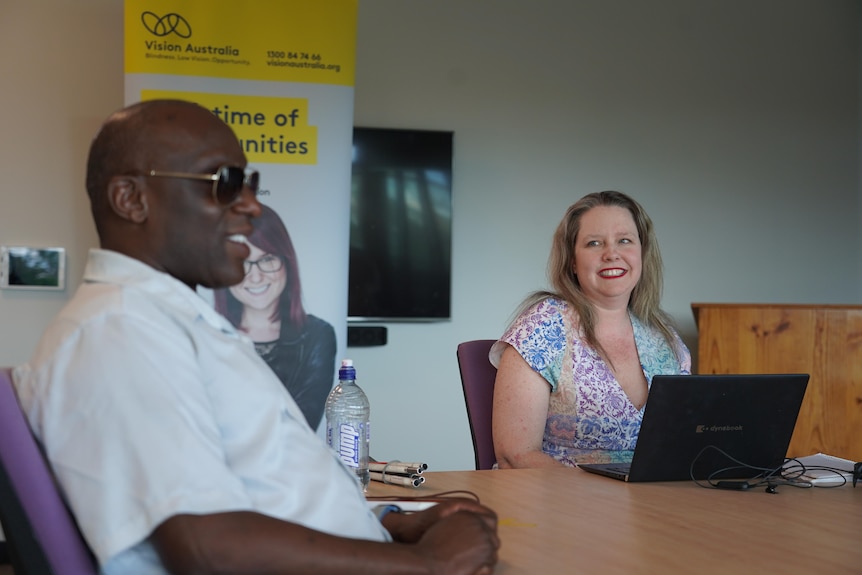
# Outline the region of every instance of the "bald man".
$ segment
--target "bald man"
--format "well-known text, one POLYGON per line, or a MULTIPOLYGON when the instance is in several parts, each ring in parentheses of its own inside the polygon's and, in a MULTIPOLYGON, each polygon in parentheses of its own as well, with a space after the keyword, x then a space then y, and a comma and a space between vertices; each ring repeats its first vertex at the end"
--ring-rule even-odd
POLYGON ((107 574, 220 573, 402 574, 406 573, 491 574, 499 545, 494 512, 467 499, 448 502, 417 514, 372 513, 356 480, 307 424, 299 408, 247 339, 197 294, 196 287, 219 288, 241 283, 250 249, 245 241, 262 209, 256 198, 259 174, 248 169, 244 152, 230 128, 203 107, 185 101, 157 100, 132 105, 109 116, 92 143, 87 168, 87 189, 101 247, 90 252, 81 288, 49 327, 29 363, 15 369, 14 378, 20 401, 75 517, 102 570, 107 574))

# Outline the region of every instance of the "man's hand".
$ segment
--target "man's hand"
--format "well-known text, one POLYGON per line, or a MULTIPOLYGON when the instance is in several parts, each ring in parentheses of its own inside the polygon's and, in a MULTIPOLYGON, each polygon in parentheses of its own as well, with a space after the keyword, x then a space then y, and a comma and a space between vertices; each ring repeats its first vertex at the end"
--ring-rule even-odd
POLYGON ((383 520, 384 527, 389 531, 395 541, 407 543, 418 542, 427 530, 441 520, 459 511, 465 511, 479 515, 487 524, 490 529, 496 531, 497 518, 495 513, 488 508, 472 500, 463 498, 454 498, 441 502, 423 511, 412 513, 388 513, 383 520))
POLYGON ((465 499, 454 499, 443 502, 420 512, 407 514, 391 513, 384 516, 384 524, 396 540, 405 543, 416 543, 416 550, 442 573, 451 574, 491 574, 497 561, 497 552, 500 542, 497 532, 497 517, 493 511, 471 500, 465 499))
POLYGON ((442 518, 428 529, 416 545, 417 550, 426 557, 434 573, 449 575, 490 575, 497 562, 497 551, 501 543, 496 532, 496 517, 491 526, 486 515, 465 511, 460 511, 442 518))
POLYGON ((242 511, 198 515, 180 514, 170 517, 157 527, 151 536, 151 540, 165 568, 174 575, 197 573, 220 573, 238 575, 263 575, 287 573, 315 573, 323 575, 339 575, 350 571, 359 575, 490 575, 497 560, 499 541, 496 531, 496 516, 492 511, 469 500, 444 502, 417 514, 389 513, 383 523, 401 535, 398 544, 334 536, 254 512, 242 511))

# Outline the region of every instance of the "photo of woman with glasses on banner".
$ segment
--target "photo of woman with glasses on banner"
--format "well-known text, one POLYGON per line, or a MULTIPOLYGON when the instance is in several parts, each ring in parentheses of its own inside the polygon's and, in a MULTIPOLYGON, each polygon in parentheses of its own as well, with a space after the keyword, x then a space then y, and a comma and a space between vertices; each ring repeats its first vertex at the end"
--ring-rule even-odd
POLYGON ((291 238, 280 217, 272 208, 262 204, 262 215, 254 220, 255 230, 248 239, 252 251, 245 263, 246 275, 242 283, 230 288, 214 290, 215 308, 237 328, 249 336, 259 354, 275 372, 301 409, 311 428, 316 430, 322 418, 325 401, 334 383, 335 371, 336 337, 333 327, 325 321, 306 312, 303 306, 297 258, 291 238))

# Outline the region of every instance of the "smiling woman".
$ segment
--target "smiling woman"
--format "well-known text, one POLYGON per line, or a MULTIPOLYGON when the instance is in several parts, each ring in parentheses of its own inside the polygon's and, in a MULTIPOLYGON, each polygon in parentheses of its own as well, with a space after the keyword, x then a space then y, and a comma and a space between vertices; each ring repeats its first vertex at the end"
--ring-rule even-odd
POLYGON ((251 338, 258 353, 275 372, 301 409, 311 428, 316 429, 320 423, 326 398, 334 382, 336 345, 335 332, 331 325, 316 316, 306 313, 303 304, 297 256, 289 234, 278 214, 270 207, 263 205, 261 216, 255 219, 255 230, 248 238, 250 254, 244 263, 245 276, 242 282, 232 287, 214 291, 216 309, 251 338))
POLYGON ((490 359, 498 368, 493 405, 494 446, 500 468, 572 465, 585 462, 625 462, 631 459, 652 377, 658 374, 690 374, 690 354, 659 305, 662 285, 662 263, 651 220, 639 204, 621 192, 607 191, 586 195, 569 208, 555 232, 549 262, 549 274, 554 291, 537 292, 528 297, 502 338, 491 348, 490 359))

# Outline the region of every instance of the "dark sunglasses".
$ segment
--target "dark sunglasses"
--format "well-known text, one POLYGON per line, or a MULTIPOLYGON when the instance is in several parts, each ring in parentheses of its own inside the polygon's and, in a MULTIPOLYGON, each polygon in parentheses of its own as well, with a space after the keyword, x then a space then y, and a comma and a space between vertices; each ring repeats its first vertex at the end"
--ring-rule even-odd
POLYGON ((212 197, 218 203, 225 206, 233 204, 239 198, 244 187, 248 187, 251 191, 256 193, 259 188, 259 173, 255 170, 247 170, 234 166, 223 165, 219 167, 214 174, 201 174, 151 170, 145 175, 151 177, 164 177, 208 181, 212 181, 212 197))

